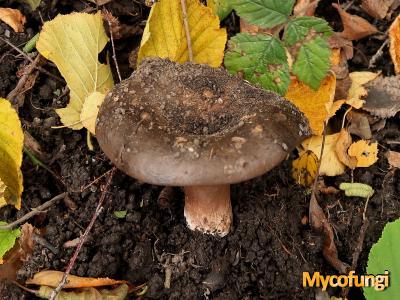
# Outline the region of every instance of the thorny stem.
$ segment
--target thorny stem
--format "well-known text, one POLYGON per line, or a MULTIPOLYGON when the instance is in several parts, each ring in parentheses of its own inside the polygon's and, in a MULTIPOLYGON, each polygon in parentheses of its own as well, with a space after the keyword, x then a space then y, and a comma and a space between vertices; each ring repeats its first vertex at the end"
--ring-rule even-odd
POLYGON ((54 204, 61 199, 62 199, 68 194, 64 192, 58 195, 44 203, 32 209, 31 211, 15 221, 7 225, 0 226, 0 231, 3 230, 11 230, 18 226, 19 224, 23 223, 32 217, 38 214, 42 213, 48 208, 54 204))
POLYGON ((181 0, 181 2, 182 12, 184 25, 186 38, 188 47, 188 51, 189 61, 192 62, 193 62, 193 55, 191 42, 190 31, 188 22, 188 18, 186 4, 186 0, 181 0))
POLYGON ((56 288, 52 292, 49 298, 51 300, 55 300, 57 296, 65 285, 67 283, 68 277, 73 267, 82 247, 86 240, 90 231, 92 228, 98 216, 101 212, 103 208, 103 203, 105 199, 106 193, 110 185, 116 169, 114 166, 110 173, 105 186, 100 197, 98 204, 94 213, 87 227, 86 227, 85 231, 81 237, 79 242, 72 257, 71 258, 65 271, 63 277, 56 288))

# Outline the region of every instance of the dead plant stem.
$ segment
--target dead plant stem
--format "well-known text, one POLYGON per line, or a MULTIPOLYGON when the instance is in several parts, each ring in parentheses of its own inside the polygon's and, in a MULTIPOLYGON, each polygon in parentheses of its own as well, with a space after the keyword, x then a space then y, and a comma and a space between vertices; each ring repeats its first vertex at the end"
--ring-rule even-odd
POLYGON ((68 281, 68 277, 73 267, 82 247, 86 240, 97 218, 101 212, 103 208, 103 203, 114 174, 116 169, 114 166, 109 175, 106 183, 104 188, 102 192, 97 206, 89 223, 80 239, 80 240, 74 252, 74 253, 69 262, 62 278, 58 285, 52 292, 49 298, 51 300, 55 300, 57 296, 68 281))
POLYGON ((182 10, 183 20, 185 31, 188 49, 188 54, 190 63, 191 62, 193 62, 193 54, 191 42, 190 31, 188 20, 187 9, 186 4, 186 0, 181 0, 181 4, 182 10))

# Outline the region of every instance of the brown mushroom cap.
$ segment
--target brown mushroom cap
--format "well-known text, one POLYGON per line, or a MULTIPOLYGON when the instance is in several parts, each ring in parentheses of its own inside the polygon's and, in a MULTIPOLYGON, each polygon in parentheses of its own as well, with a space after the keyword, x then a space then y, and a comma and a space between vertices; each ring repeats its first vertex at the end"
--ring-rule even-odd
POLYGON ((138 70, 129 78, 114 87, 104 100, 98 115, 96 135, 101 148, 117 167, 133 177, 150 184, 179 186, 229 184, 240 182, 261 175, 280 163, 292 149, 310 134, 308 122, 303 115, 296 107, 279 95, 253 86, 242 80, 228 74, 225 70, 189 63, 181 64, 161 59, 151 59, 144 61, 138 70))

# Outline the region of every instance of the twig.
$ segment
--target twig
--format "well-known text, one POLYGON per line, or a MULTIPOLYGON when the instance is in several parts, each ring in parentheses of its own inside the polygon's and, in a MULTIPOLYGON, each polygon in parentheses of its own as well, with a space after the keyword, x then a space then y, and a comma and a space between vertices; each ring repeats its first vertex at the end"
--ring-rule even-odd
MULTIPOLYGON (((363 221, 362 225, 360 229, 359 236, 357 240, 356 246, 353 253, 352 258, 352 262, 351 269, 348 271, 354 270, 356 269, 359 257, 362 251, 366 233, 367 229, 369 225, 369 221, 366 216, 366 213, 370 197, 368 197, 365 202, 363 213, 363 221)), ((349 288, 344 288, 341 294, 343 298, 346 299, 348 295, 349 291, 349 288)))
MULTIPOLYGON (((6 43, 15 50, 23 56, 32 63, 34 63, 34 60, 28 55, 21 50, 13 44, 7 40, 1 37, 0 38, 0 39, 6 43)), ((53 74, 39 66, 35 66, 35 70, 36 69, 45 74, 62 83, 65 83, 65 81, 59 77, 53 74)), ((39 52, 38 57, 40 57, 41 56, 39 52)))
POLYGON ((383 55, 383 51, 382 51, 384 47, 388 44, 389 40, 390 39, 386 39, 385 41, 377 51, 371 58, 369 62, 369 68, 371 68, 375 67, 375 62, 383 55))
POLYGON ((107 19, 107 20, 109 27, 110 36, 112 49, 113 54, 112 56, 116 69, 119 80, 120 83, 122 80, 122 79, 119 68, 116 56, 116 52, 115 50, 113 34, 112 25, 110 21, 110 20, 107 19))
POLYGON ((54 204, 61 199, 65 197, 67 193, 66 194, 65 192, 58 195, 44 203, 38 206, 31 211, 15 221, 7 225, 0 226, 0 230, 9 230, 13 229, 19 225, 19 224, 23 223, 32 217, 38 214, 43 213, 43 211, 54 204))
POLYGON ((73 267, 81 249, 87 238, 89 233, 93 226, 97 218, 101 212, 103 207, 103 202, 104 202, 107 190, 111 183, 114 174, 116 169, 117 168, 113 167, 100 197, 98 204, 94 213, 88 225, 80 239, 80 241, 76 248, 74 253, 69 262, 62 278, 58 285, 52 292, 49 298, 51 300, 55 300, 57 296, 65 285, 67 283, 68 277, 73 267))
POLYGON ((182 13, 186 37, 188 48, 189 61, 192 62, 193 62, 193 55, 191 42, 190 31, 188 21, 187 11, 186 4, 186 0, 181 0, 182 13))

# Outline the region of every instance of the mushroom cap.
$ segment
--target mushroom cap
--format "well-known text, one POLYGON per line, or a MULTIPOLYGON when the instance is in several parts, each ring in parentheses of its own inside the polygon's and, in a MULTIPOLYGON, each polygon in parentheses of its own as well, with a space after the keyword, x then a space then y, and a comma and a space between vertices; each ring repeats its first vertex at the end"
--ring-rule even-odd
POLYGON ((275 93, 255 87, 243 80, 228 74, 225 70, 191 63, 180 64, 163 59, 146 59, 137 70, 129 78, 116 85, 106 97, 99 111, 96 128, 96 136, 101 148, 117 167, 132 177, 151 184, 177 186, 228 184, 240 182, 263 174, 279 164, 293 148, 310 135, 308 122, 302 113, 291 103, 275 93))

